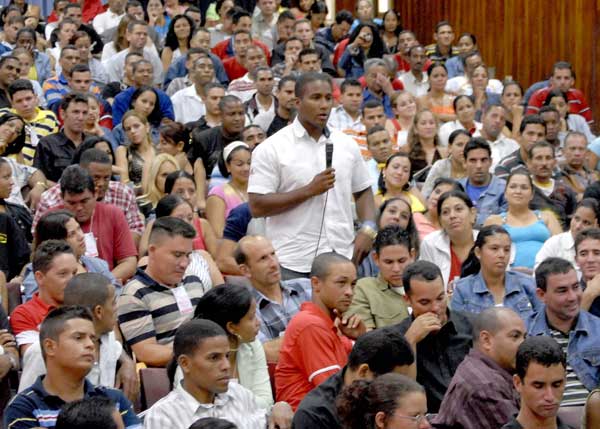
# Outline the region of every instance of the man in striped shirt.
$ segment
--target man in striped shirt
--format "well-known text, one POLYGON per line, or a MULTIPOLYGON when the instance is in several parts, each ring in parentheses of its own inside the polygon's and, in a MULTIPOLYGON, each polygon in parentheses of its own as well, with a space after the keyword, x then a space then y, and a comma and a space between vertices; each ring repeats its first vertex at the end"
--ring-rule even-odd
POLYGON ((139 361, 143 362, 151 366, 165 366, 171 360, 173 352, 172 345, 176 330, 180 325, 193 317, 195 308, 204 291, 200 279, 194 275, 185 275, 189 262, 189 257, 193 250, 193 243, 196 233, 192 226, 178 218, 166 217, 155 220, 149 240, 148 255, 148 264, 145 270, 139 269, 131 281, 126 285, 117 301, 118 320, 124 337, 139 361))
POLYGON ((538 295, 545 305, 544 311, 537 314, 529 321, 528 334, 532 336, 539 335, 545 335, 553 337, 560 345, 567 356, 565 392, 560 406, 575 406, 584 405, 589 392, 597 387, 600 383, 600 368, 597 363, 600 338, 597 334, 600 330, 600 319, 581 309, 582 289, 575 270, 571 263, 561 258, 551 257, 541 263, 536 270, 535 275, 538 295))
POLYGON ((39 108, 39 101, 34 91, 33 86, 29 80, 19 79, 11 83, 8 88, 8 94, 10 98, 12 109, 5 109, 22 117, 25 123, 25 144, 21 152, 24 160, 24 164, 30 166, 32 165, 37 145, 40 139, 48 135, 58 132, 59 128, 59 124, 55 114, 52 111, 39 108))

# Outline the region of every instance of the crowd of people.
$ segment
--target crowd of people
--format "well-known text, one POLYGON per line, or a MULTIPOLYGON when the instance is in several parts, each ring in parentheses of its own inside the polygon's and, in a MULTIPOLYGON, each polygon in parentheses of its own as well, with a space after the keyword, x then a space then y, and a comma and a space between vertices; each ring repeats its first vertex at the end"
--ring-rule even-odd
POLYGON ((441 21, 432 30, 432 45, 402 26, 402 16, 392 8, 378 17, 370 0, 357 0, 355 10, 331 12, 323 0, 219 0, 210 3, 179 0, 55 0, 50 15, 25 0, 13 0, 0 10, 0 391, 9 400, 3 414, 5 428, 288 429, 439 429, 600 427, 600 139, 594 135, 593 115, 569 62, 557 59, 547 78, 526 89, 516 80, 493 79, 476 42, 486 34, 456 33, 450 21, 441 21), (150 403, 140 392, 140 370, 158 368, 165 377, 161 398, 150 403))

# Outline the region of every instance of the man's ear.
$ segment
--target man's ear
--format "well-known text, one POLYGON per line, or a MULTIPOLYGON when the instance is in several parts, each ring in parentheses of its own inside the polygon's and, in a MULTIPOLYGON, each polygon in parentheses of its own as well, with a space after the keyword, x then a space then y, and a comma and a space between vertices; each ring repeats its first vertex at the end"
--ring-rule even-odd
POLYGON ((515 388, 515 390, 519 393, 521 393, 522 382, 520 378, 517 374, 514 374, 513 377, 513 384, 515 388))
POLYGON ((95 320, 102 320, 102 319, 104 315, 104 307, 101 305, 97 305, 93 308, 92 313, 95 320))
POLYGON ((372 373, 367 363, 362 363, 364 364, 360 364, 357 370, 357 375, 359 379, 371 379, 372 377, 372 373))
POLYGON ((41 346, 46 356, 55 356, 57 348, 58 342, 50 338, 45 338, 42 343, 41 346))
POLYGON ((248 277, 246 278, 251 279, 251 273, 249 267, 245 264, 239 264, 239 268, 243 276, 248 277))
POLYGON ((321 289, 320 281, 317 276, 313 276, 310 278, 311 284, 311 288, 312 286, 313 293, 319 293, 321 289))
POLYGON ((540 288, 536 288, 536 294, 539 299, 545 304, 545 296, 546 292, 540 288))
POLYGON ((189 374, 190 370, 190 366, 191 362, 190 358, 186 355, 185 354, 181 354, 177 359, 177 363, 181 368, 184 374, 189 374))

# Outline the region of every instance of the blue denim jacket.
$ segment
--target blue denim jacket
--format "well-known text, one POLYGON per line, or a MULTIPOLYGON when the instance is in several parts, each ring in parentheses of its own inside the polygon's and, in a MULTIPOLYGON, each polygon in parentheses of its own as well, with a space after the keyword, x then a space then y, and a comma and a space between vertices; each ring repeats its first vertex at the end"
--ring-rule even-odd
MULTIPOLYGON (((490 183, 488 187, 480 196, 477 202, 474 203, 477 209, 477 214, 475 228, 480 229, 488 217, 502 212, 507 211, 508 205, 504 195, 506 185, 506 181, 497 177, 492 175, 490 183)), ((465 190, 466 190, 468 178, 458 180, 465 190)))
MULTIPOLYGON (((504 306, 513 310, 519 314, 525 322, 543 307, 537 296, 535 292, 536 288, 535 283, 533 278, 524 274, 512 271, 507 271, 505 277, 505 296, 503 302, 504 306)), ((495 305, 493 296, 488 289, 480 271, 479 273, 459 279, 454 285, 454 290, 451 301, 451 306, 452 310, 473 313, 479 313, 486 309, 495 305)))
MULTIPOLYGON (((600 319, 585 311, 580 311, 576 326, 569 332, 569 342, 567 352, 567 362, 572 367, 581 383, 590 391, 596 388, 600 385, 600 337, 597 335, 600 331, 600 319)), ((550 330, 544 309, 530 319, 528 329, 528 335, 550 335, 550 330)))

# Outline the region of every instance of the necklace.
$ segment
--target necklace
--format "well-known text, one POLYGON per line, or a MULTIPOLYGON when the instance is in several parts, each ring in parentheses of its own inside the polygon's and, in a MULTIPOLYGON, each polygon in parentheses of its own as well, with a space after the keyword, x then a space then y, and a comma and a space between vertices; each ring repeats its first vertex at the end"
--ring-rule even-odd
POLYGON ((228 185, 229 185, 231 189, 233 189, 235 193, 239 196, 242 201, 243 202, 247 202, 248 199, 247 194, 235 187, 232 182, 229 182, 228 185))

